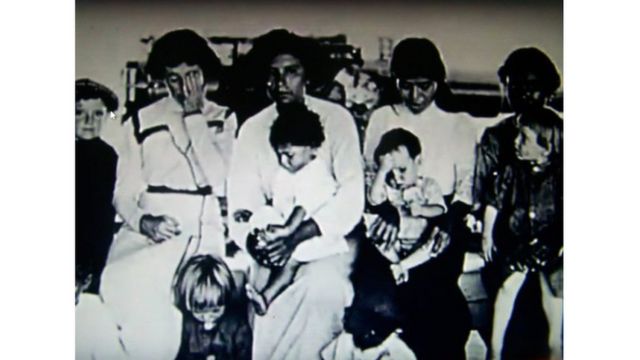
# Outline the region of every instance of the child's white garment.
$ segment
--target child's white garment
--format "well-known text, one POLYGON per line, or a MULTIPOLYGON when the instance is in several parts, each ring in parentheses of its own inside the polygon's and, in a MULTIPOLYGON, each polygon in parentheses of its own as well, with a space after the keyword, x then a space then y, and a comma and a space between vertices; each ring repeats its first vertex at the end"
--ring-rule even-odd
POLYGON ((123 359, 128 357, 122 345, 118 328, 109 310, 97 295, 86 293, 82 293, 79 298, 79 302, 76 306, 75 311, 75 345, 76 359, 81 360, 87 359, 94 360, 98 360, 123 359))
MULTIPOLYGON (((279 169, 274 178, 272 189, 273 206, 265 206, 252 215, 250 223, 252 228, 264 229, 269 224, 283 224, 297 205, 305 209, 308 218, 312 218, 316 211, 320 209, 333 197, 337 190, 337 183, 326 166, 326 162, 316 158, 294 174, 282 168, 279 169)), ((344 235, 330 234, 323 234, 303 242, 298 246, 292 255, 293 259, 302 262, 307 262, 342 253, 347 253, 349 249, 344 235)))
POLYGON ((416 360, 415 354, 412 351, 399 337, 395 332, 390 334, 380 345, 367 349, 363 351, 355 346, 352 335, 343 331, 343 332, 324 348, 321 353, 322 360, 416 360))
MULTIPOLYGON (((408 246, 419 240, 422 234, 428 225, 428 219, 411 215, 410 211, 411 205, 428 206, 439 205, 446 213, 447 207, 441 189, 435 180, 429 177, 423 176, 419 176, 415 185, 402 189, 397 189, 385 184, 387 199, 398 211, 400 216, 398 236, 399 241, 389 246, 382 244, 377 247, 380 252, 388 259, 392 262, 396 262, 400 260, 398 256, 400 250, 401 242, 408 246)), ((367 229, 371 229, 370 228, 379 215, 365 213, 364 218, 367 229)))

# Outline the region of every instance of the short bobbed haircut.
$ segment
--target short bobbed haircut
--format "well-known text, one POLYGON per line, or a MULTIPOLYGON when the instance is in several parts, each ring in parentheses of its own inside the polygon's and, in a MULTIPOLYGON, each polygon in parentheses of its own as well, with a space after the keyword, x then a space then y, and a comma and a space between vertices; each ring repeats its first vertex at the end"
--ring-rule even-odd
POLYGON ((231 304, 233 294, 235 290, 235 284, 230 270, 221 258, 210 255, 195 255, 188 260, 184 266, 180 269, 174 289, 174 298, 177 306, 181 311, 191 313, 195 311, 203 311, 225 305, 231 304))
POLYGON ((408 79, 424 77, 435 81, 442 84, 446 78, 446 69, 440 53, 438 49, 433 42, 425 38, 406 38, 399 42, 394 48, 390 66, 391 73, 395 78, 404 79, 408 79))
POLYGON ((418 155, 420 155, 422 150, 420 142, 417 136, 407 130, 400 128, 395 128, 385 133, 381 138, 379 143, 374 152, 374 162, 379 166, 380 157, 397 150, 402 146, 406 147, 410 157, 415 160, 418 155))
POLYGON ((220 60, 212 48, 209 47, 207 40, 202 37, 192 30, 186 29, 181 29, 167 33, 154 42, 146 65, 146 71, 154 80, 163 80, 166 75, 166 67, 174 67, 184 63, 188 65, 198 65, 202 70, 206 81, 217 80, 220 74, 221 68, 221 64, 220 60))
POLYGON ((321 146, 325 139, 323 127, 320 121, 319 115, 311 111, 303 103, 293 102, 295 103, 285 104, 278 106, 278 115, 271 128, 269 140, 272 147, 275 149, 279 146, 289 145, 300 146, 308 146, 313 148, 317 148, 321 146))
POLYGON ((498 76, 502 84, 507 85, 507 78, 511 76, 529 73, 533 73, 541 80, 542 90, 548 94, 552 94, 561 86, 561 79, 557 68, 548 55, 539 49, 534 47, 519 48, 510 53, 502 66, 498 69, 498 76))

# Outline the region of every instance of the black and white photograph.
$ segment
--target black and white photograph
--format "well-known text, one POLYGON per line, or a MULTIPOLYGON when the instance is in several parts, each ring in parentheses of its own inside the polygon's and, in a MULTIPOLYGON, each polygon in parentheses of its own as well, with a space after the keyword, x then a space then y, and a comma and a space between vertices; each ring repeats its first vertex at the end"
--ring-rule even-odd
POLYGON ((75 1, 75 251, 75 359, 404 360, 564 359, 564 75, 563 0, 424 1, 402 2, 367 1, 245 2, 191 0, 142 2, 81 0, 75 1))

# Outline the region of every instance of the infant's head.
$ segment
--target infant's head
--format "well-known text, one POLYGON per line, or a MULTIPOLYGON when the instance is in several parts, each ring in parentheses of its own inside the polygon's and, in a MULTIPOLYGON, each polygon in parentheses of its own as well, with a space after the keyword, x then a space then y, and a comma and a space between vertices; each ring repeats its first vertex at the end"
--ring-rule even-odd
POLYGON ((304 104, 296 103, 283 105, 278 107, 278 116, 272 126, 269 140, 278 158, 280 165, 291 173, 297 172, 314 159, 317 155, 318 148, 321 146, 325 139, 322 125, 319 116, 315 113, 307 109, 304 104))

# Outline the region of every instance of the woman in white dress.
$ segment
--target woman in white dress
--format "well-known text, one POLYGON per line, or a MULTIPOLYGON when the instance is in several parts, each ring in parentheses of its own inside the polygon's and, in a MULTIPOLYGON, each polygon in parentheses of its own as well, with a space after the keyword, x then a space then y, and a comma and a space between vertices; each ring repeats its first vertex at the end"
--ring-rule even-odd
POLYGON ((189 238, 196 238, 199 243, 199 252, 223 256, 225 242, 218 197, 224 196, 228 161, 237 125, 235 117, 229 110, 205 98, 207 84, 216 80, 221 67, 219 59, 204 39, 191 30, 177 30, 166 34, 154 43, 146 66, 149 74, 155 79, 164 81, 171 94, 138 111, 125 125, 129 138, 126 151, 120 156, 113 204, 125 223, 114 240, 103 277, 101 291, 106 303, 114 310, 116 320, 121 328, 123 341, 129 355, 135 358, 173 359, 180 343, 181 317, 174 307, 170 291, 175 271, 189 238))

